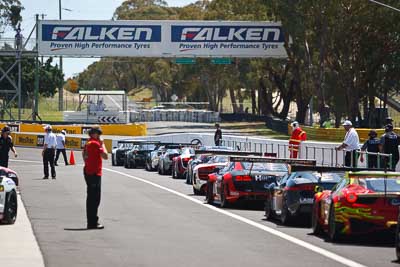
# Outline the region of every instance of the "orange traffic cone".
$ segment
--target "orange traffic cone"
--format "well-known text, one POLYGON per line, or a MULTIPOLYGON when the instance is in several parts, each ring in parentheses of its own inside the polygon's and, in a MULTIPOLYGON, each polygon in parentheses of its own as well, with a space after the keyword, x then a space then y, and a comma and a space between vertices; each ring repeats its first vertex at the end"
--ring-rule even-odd
POLYGON ((69 164, 71 165, 75 165, 76 164, 73 150, 70 151, 70 155, 69 164))

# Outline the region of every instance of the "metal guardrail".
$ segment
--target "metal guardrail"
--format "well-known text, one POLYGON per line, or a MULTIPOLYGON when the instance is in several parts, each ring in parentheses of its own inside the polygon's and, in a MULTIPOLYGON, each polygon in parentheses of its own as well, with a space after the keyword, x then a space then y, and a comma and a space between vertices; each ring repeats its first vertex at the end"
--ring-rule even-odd
MULTIPOLYGON (((323 166, 332 167, 344 166, 345 161, 346 151, 340 150, 336 150, 335 147, 325 147, 309 146, 311 147, 301 145, 298 158, 303 159, 317 159, 319 165, 323 166)), ((225 140, 221 140, 221 145, 235 148, 244 151, 248 151, 258 152, 264 154, 275 155, 279 158, 290 158, 290 148, 294 145, 284 144, 264 143, 247 141, 225 140)), ((383 163, 391 167, 393 159, 392 154, 376 153, 358 150, 353 154, 351 152, 351 166, 368 166, 368 158, 375 155, 377 158, 376 168, 380 169, 383 163), (360 162, 359 160, 361 155, 365 155, 365 162, 360 162)))

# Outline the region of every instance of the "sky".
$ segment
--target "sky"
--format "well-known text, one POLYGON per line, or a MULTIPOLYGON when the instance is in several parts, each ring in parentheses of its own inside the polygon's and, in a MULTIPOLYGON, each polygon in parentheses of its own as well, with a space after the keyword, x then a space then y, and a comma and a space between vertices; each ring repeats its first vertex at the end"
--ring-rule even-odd
MULTIPOLYGON (((72 11, 62 10, 62 18, 74 20, 74 19, 95 20, 110 20, 115 10, 124 0, 62 0, 62 7, 72 11)), ((59 0, 20 0, 25 9, 22 12, 23 21, 22 24, 23 35, 27 37, 34 26, 35 20, 35 14, 44 14, 46 19, 59 19, 58 9, 59 0)), ((89 65, 99 59, 83 58, 64 58, 63 66, 65 78, 71 77, 84 70, 89 65)), ((183 6, 195 2, 194 0, 166 0, 169 6, 183 6)), ((13 37, 16 33, 9 30, 3 35, 6 37, 13 37)))

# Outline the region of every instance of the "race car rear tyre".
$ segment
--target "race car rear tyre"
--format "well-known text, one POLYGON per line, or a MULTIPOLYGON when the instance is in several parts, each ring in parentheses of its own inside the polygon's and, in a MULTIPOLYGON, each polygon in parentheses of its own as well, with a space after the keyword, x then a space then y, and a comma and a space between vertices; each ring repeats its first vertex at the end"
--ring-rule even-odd
POLYGON ((221 187, 220 202, 221 209, 222 208, 228 208, 230 204, 227 200, 226 197, 226 192, 225 187, 222 183, 221 187))
POLYGON ((112 166, 116 166, 116 163, 114 157, 112 155, 112 166))
POLYGON ((395 238, 396 254, 397 260, 400 261, 400 225, 398 224, 397 223, 396 232, 395 238))
POLYGON ((335 211, 333 206, 331 206, 330 209, 328 227, 328 235, 331 241, 334 242, 338 241, 341 239, 342 235, 341 230, 343 229, 343 225, 340 223, 336 222, 336 218, 335 211))
POLYGON ((272 204, 271 199, 267 199, 265 202, 264 210, 265 212, 265 219, 268 220, 272 218, 272 212, 273 214, 272 208, 272 204))
POLYGON ((151 171, 148 161, 147 163, 146 161, 145 166, 145 170, 147 171, 151 171))
POLYGON ((289 208, 288 210, 287 204, 285 199, 283 199, 283 203, 280 217, 282 225, 289 225, 292 221, 293 217, 290 213, 289 208))
POLYGON ((175 165, 172 165, 171 169, 172 167, 172 177, 173 179, 177 179, 178 178, 177 175, 176 169, 175 165))
POLYGON ((312 220, 311 218, 312 226, 312 230, 314 235, 320 235, 323 231, 321 226, 319 222, 319 217, 320 209, 319 204, 315 203, 314 203, 312 211, 312 220))
POLYGON ((3 223, 8 224, 14 224, 16 220, 17 216, 17 209, 18 205, 17 200, 17 195, 15 191, 14 190, 6 194, 6 199, 4 213, 4 217, 2 221, 3 223))
POLYGON ((202 192, 199 190, 198 190, 194 187, 193 186, 193 191, 194 195, 202 195, 202 192))
POLYGON ((211 183, 207 183, 206 187, 207 187, 206 193, 206 197, 205 200, 207 204, 213 204, 214 200, 213 194, 212 185, 211 183))

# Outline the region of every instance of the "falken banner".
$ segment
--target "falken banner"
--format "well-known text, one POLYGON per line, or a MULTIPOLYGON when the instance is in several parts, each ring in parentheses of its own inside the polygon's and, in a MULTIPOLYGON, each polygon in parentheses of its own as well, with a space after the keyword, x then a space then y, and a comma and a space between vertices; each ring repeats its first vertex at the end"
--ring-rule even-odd
POLYGON ((284 45, 285 37, 280 23, 261 22, 225 21, 86 21, 68 21, 44 20, 39 22, 39 55, 47 56, 56 55, 79 57, 103 57, 107 56, 136 57, 270 57, 278 58, 287 57, 284 45))

